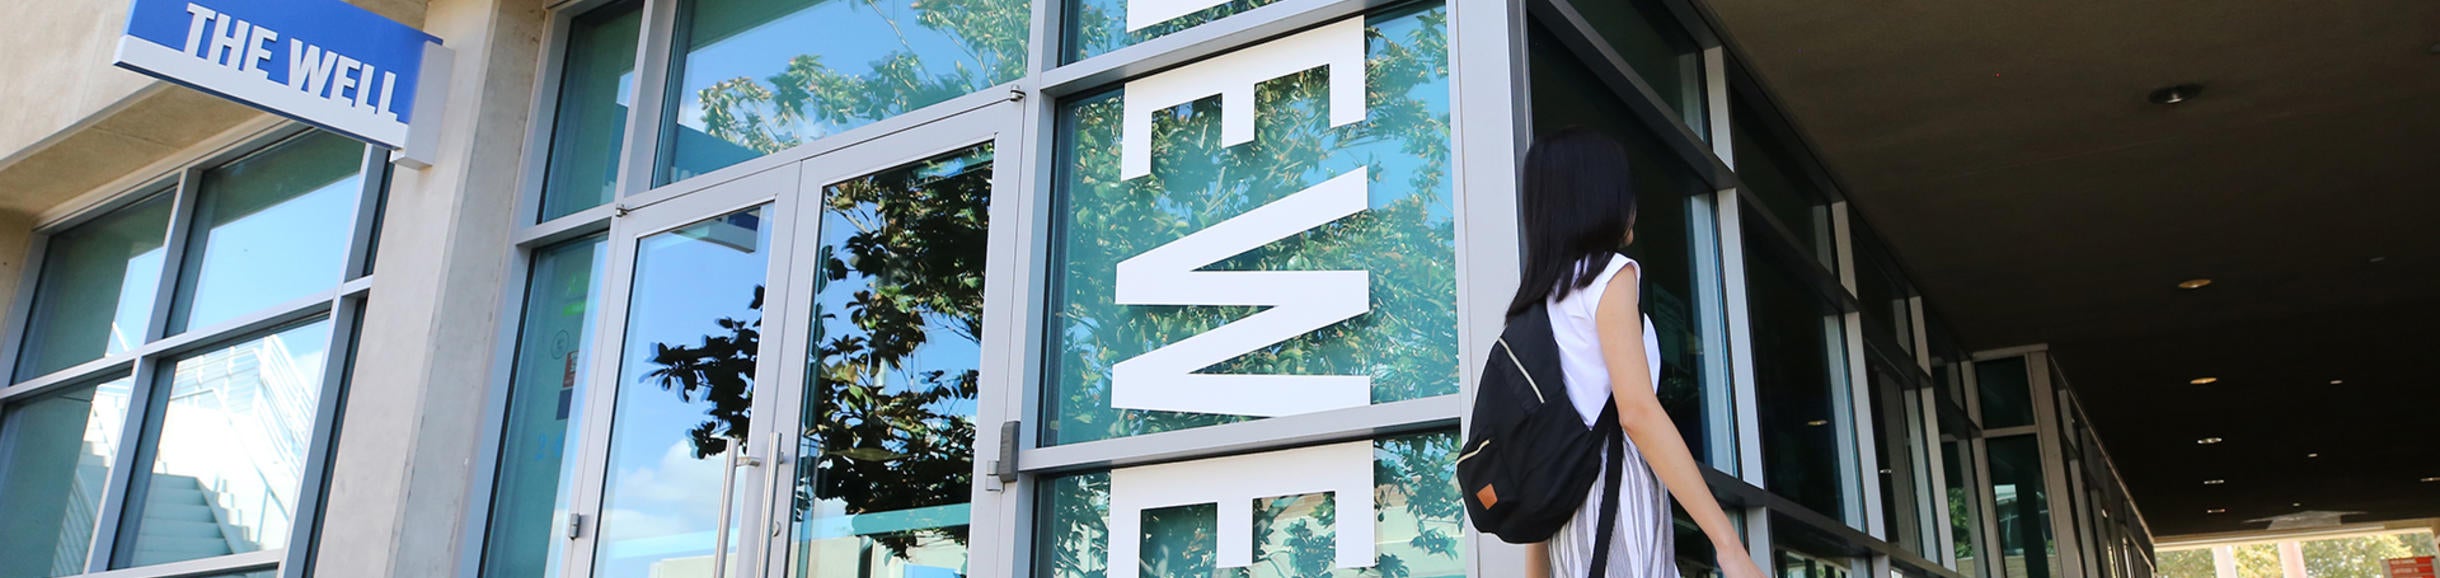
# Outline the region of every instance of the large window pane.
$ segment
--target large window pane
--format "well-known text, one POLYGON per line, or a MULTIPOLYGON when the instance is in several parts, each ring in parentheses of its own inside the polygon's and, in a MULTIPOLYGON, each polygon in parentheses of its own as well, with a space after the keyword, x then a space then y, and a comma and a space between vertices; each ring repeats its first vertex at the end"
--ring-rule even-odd
POLYGON ((1858 473, 1841 466, 1857 452, 1846 443, 1853 420, 1845 417, 1845 352, 1840 320, 1815 292, 1805 270, 1791 270, 1786 261, 1762 253, 1761 244, 1781 241, 1747 231, 1746 260, 1756 376, 1756 393, 1761 425, 1767 489, 1832 518, 1854 521, 1844 506, 1858 473))
POLYGON ((1044 400, 1043 444, 1072 443, 1247 420, 1247 416, 1126 409, 1114 406, 1112 371, 1115 364, 1248 317, 1261 308, 1248 306, 1121 305, 1114 302, 1119 263, 1345 174, 1367 175, 1365 209, 1218 262, 1207 271, 1368 271, 1368 312, 1200 369, 1209 374, 1370 375, 1372 404, 1457 393, 1459 384, 1454 227, 1449 177, 1449 94, 1444 11, 1436 7, 1367 17, 1367 121, 1333 128, 1326 119, 1328 71, 1318 68, 1262 83, 1250 103, 1232 103, 1225 113, 1213 98, 1152 114, 1150 177, 1121 178, 1120 140, 1123 91, 1113 90, 1062 104, 1060 112, 1060 167, 1051 244, 1056 254, 1048 334, 1053 347, 1044 400), (1256 114, 1258 127, 1251 143, 1223 147, 1221 115, 1256 114))
POLYGON ((573 461, 567 458, 579 449, 569 434, 577 431, 594 332, 592 327, 606 254, 604 239, 593 236, 537 251, 526 297, 493 496, 482 573, 485 577, 546 578, 558 576, 565 546, 558 524, 569 510, 573 461))
POLYGON ((1949 510, 1953 545, 1954 568, 1969 578, 1975 578, 1981 574, 1980 550, 1975 547, 1974 537, 1981 527, 1980 480, 1976 477, 1974 465, 1977 457, 1969 440, 1953 439, 1942 444, 1944 469, 1947 487, 1946 505, 1949 510))
POLYGON ((212 324, 336 287, 342 277, 356 205, 360 197, 364 145, 331 133, 314 131, 249 158, 204 173, 180 277, 173 333, 212 324))
MULTIPOLYGON (((1461 542, 1463 509, 1454 482, 1456 433, 1443 432, 1380 439, 1375 442, 1373 512, 1340 512, 1334 494, 1309 494, 1256 499, 1253 505, 1253 565, 1237 575, 1253 577, 1462 576, 1465 572, 1461 542), (1339 523, 1375 523, 1376 556, 1373 568, 1334 569, 1339 523)), ((1141 532, 1135 536, 1110 536, 1107 523, 1111 514, 1110 473, 1087 473, 1047 479, 1041 492, 1034 575, 1055 578, 1117 576, 1202 577, 1230 574, 1217 573, 1218 507, 1212 503, 1141 511, 1141 532), (1140 573, 1108 569, 1109 547, 1111 539, 1138 539, 1142 562, 1140 573)))
POLYGON ((1023 74, 1031 10, 1029 0, 945 0, 921 2, 877 2, 857 0, 693 0, 682 5, 681 30, 662 131, 656 184, 674 182, 1015 79, 1023 74))
POLYGON ((2003 570, 2008 578, 2055 578, 2061 574, 2049 518, 2048 497, 2044 489, 2042 462, 2036 437, 2029 434, 1987 439, 1986 445, 1989 456, 2003 570))
POLYGON ((791 516, 790 573, 797 578, 849 578, 951 576, 966 574, 980 369, 987 221, 994 161, 992 148, 984 145, 825 187, 823 205, 811 353, 791 516))
POLYGON ((1937 556, 1924 548, 1923 531, 1930 525, 1925 522, 1928 514, 1920 507, 1917 472, 1928 462, 1918 459, 1919 442, 1913 425, 1920 417, 1915 407, 1915 393, 1907 390, 1881 363, 1867 363, 1869 401, 1872 420, 1871 431, 1878 442, 1876 456, 1881 495, 1881 505, 1887 540, 1903 549, 1928 557, 1937 556))
POLYGON ((46 249, 16 373, 20 381, 134 348, 143 341, 159 285, 171 206, 170 195, 161 194, 51 236, 46 249))
MULTIPOLYGON (((658 575, 710 576, 722 511, 735 511, 744 500, 720 503, 721 487, 755 471, 732 466, 734 456, 751 455, 742 443, 749 431, 770 238, 765 207, 753 207, 638 240, 617 387, 595 567, 596 577, 635 578, 658 575)), ((739 521, 732 516, 727 522, 734 542, 739 521)))
POLYGON ((287 543, 323 384, 331 322, 324 319, 174 361, 169 381, 153 399, 166 404, 160 424, 146 439, 155 452, 139 507, 142 514, 124 565, 146 565, 281 548, 287 543))
POLYGON ((606 203, 615 196, 616 179, 634 80, 633 69, 639 37, 642 8, 642 0, 629 0, 597 8, 574 18, 569 30, 553 124, 540 218, 545 221, 606 203))
POLYGON ((1280 0, 1211 0, 1164 3, 1175 5, 1201 4, 1206 6, 1186 14, 1175 15, 1155 14, 1130 15, 1129 8, 1139 4, 1149 4, 1138 0, 1045 0, 1068 2, 1066 29, 1063 62, 1073 62, 1112 51, 1276 2, 1280 0))
POLYGON ((83 572, 104 487, 109 477, 128 407, 131 379, 123 377, 99 384, 76 387, 11 406, 0 418, 0 436, 7 444, 0 448, 0 513, 0 558, 0 575, 13 578, 66 576, 83 572))
MULTIPOLYGON (((1737 173, 1745 187, 1775 221, 1786 227, 1804 253, 1812 255, 1824 268, 1838 268, 1833 226, 1827 196, 1815 186, 1801 159, 1806 158, 1795 143, 1780 140, 1772 129, 1764 124, 1759 112, 1749 105, 1732 107, 1732 140, 1737 173)), ((1757 216, 1745 228, 1768 230, 1768 225, 1757 216)))
POLYGON ((1992 429, 2033 425, 2035 419, 2030 390, 2030 379, 2026 358, 2021 356, 1974 362, 1981 423, 1983 427, 1992 429))
POLYGON ((1700 48, 1673 14, 1657 0, 1576 0, 1568 3, 1579 11, 1593 28, 1666 103, 1675 110, 1677 116, 1699 135, 1709 135, 1704 120, 1705 99, 1700 48))
POLYGON ((1536 25, 1530 37, 1534 129, 1541 134, 1582 125, 1598 130, 1624 143, 1634 167, 1639 205, 1634 242, 1624 251, 1643 265, 1643 304, 1661 343, 1659 397, 1696 458, 1729 473, 1738 469, 1729 416, 1734 413, 1727 387, 1712 388, 1713 376, 1724 372, 1725 357, 1713 353, 1726 349, 1717 331, 1706 331, 1724 322, 1707 316, 1701 297, 1718 294, 1716 277, 1705 277, 1702 272, 1717 271, 1717 256, 1702 239, 1712 236, 1712 213, 1695 198, 1711 190, 1640 121, 1629 115, 1623 104, 1544 28, 1536 25))

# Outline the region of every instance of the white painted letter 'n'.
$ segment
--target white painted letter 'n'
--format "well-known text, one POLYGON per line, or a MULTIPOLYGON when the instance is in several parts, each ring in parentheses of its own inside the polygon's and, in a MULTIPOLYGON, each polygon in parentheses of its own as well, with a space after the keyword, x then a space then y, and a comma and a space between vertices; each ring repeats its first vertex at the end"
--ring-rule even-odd
POLYGON ((1270 417, 1370 404, 1370 375, 1206 374, 1198 370, 1368 312, 1369 306, 1369 271, 1201 271, 1217 262, 1363 211, 1367 206, 1367 169, 1357 169, 1120 262, 1116 270, 1115 302, 1124 305, 1225 305, 1269 307, 1249 316, 1115 364, 1112 371, 1111 407, 1119 408, 1270 417))
POLYGON ((1375 566, 1377 554, 1373 468, 1374 452, 1371 441, 1358 441, 1314 447, 1111 470, 1107 576, 1139 576, 1143 511, 1155 509, 1208 503, 1216 505, 1217 567, 1238 568, 1252 566, 1253 504, 1256 499, 1330 492, 1338 512, 1335 567, 1362 568, 1375 566))
POLYGON ((1152 118, 1155 113, 1214 95, 1220 95, 1223 146, 1236 146, 1254 139, 1256 84, 1318 67, 1327 67, 1331 125, 1339 126, 1360 122, 1366 117, 1365 29, 1362 17, 1354 17, 1127 82, 1124 89, 1121 143, 1122 180, 1150 175, 1152 118))

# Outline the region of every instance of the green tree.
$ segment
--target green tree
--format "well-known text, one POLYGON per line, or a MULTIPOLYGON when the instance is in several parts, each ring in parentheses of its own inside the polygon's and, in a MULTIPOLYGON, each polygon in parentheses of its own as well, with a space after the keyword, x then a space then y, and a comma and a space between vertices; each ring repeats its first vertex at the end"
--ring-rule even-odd
POLYGON ((2323 578, 2354 577, 2385 577, 2387 559, 2417 556, 2414 541, 2430 542, 2430 534, 2395 534, 2309 541, 2299 544, 2309 576, 2323 578))
POLYGON ((2171 550, 2158 552, 2155 573, 2156 578, 2215 578, 2217 572, 2211 549, 2206 548, 2171 550))

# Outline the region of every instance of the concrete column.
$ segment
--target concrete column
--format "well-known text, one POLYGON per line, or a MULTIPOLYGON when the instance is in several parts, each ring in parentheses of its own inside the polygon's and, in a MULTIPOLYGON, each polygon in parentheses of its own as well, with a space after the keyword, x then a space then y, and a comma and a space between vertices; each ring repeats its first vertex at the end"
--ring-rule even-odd
POLYGON ((389 192, 376 272, 331 472, 326 509, 312 575, 358 578, 455 576, 479 528, 467 523, 477 487, 490 483, 471 474, 486 453, 479 446, 490 388, 502 306, 512 288, 504 286, 511 255, 510 236, 544 18, 544 0, 382 0, 363 3, 439 37, 456 53, 438 159, 427 170, 396 169, 389 192))
POLYGON ((2305 564, 2305 557, 2301 551, 2300 542, 2295 540, 2287 540, 2277 543, 2285 578, 2308 578, 2308 574, 2305 564))
POLYGON ((2217 578, 2240 578, 2233 546, 2227 545, 2211 547, 2217 578))

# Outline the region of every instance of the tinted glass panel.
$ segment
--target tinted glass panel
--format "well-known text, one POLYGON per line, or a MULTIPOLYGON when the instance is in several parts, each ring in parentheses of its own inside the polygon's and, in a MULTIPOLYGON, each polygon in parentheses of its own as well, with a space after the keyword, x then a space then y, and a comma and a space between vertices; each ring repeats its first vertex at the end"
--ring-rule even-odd
POLYGON ((558 576, 566 544, 560 524, 569 510, 573 461, 567 458, 581 450, 569 434, 578 431, 591 354, 594 318, 607 251, 602 237, 593 237, 537 250, 526 297, 493 496, 482 576, 542 578, 558 576))
POLYGON ((1738 470, 1730 421, 1733 410, 1728 390, 1708 386, 1725 371, 1725 357, 1711 354, 1726 349, 1715 329, 1725 322, 1704 316, 1703 296, 1717 295, 1718 286, 1700 272, 1717 271, 1717 254, 1703 249, 1713 234, 1712 212, 1691 197, 1710 193, 1710 189, 1642 123, 1634 118, 1594 77, 1543 28, 1535 25, 1530 40, 1535 131, 1547 133, 1573 126, 1591 127, 1617 139, 1627 148, 1635 174, 1639 206, 1634 242, 1623 251, 1644 265, 1643 308, 1653 323, 1661 345, 1661 400, 1696 458, 1730 473, 1738 470))
POLYGON ((1708 135, 1703 119, 1704 87, 1700 49, 1672 13, 1657 0, 1599 0, 1571 2, 1597 32, 1660 97, 1662 101, 1676 110, 1678 117, 1699 135, 1708 135))
POLYGON ((1987 440, 2001 552, 2001 564, 2009 578, 2054 578, 2059 576, 2059 562, 2052 534, 2038 443, 2034 435, 2015 435, 1987 440))
POLYGON ((985 145, 827 186, 824 191, 811 355, 793 496, 790 571, 795 578, 847 578, 959 576, 968 572, 967 544, 975 454, 975 411, 980 382, 984 276, 994 152, 985 145))
POLYGON ((165 193, 50 236, 46 248, 16 375, 20 381, 113 354, 131 350, 144 340, 160 280, 172 199, 165 193))
POLYGON ((673 67, 656 183, 674 182, 1005 82, 1023 75, 1031 9, 1028 0, 946 0, 919 2, 881 2, 850 0, 694 0, 681 6, 679 54, 673 67))
POLYGON ((1949 510, 1954 551, 1955 569, 1971 578, 1981 575, 1980 551, 1975 547, 1974 537, 1981 524, 1980 480, 1975 477, 1973 465, 1977 458, 1969 442, 1961 440, 1943 443, 1945 476, 1948 490, 1946 503, 1949 510))
MULTIPOLYGON (((1060 143, 1062 160, 1052 246, 1057 251, 1049 328, 1052 346, 1042 443, 1071 443, 1248 420, 1255 411, 1233 408, 1203 413, 1120 408, 1121 398, 1139 394, 1167 399, 1181 394, 1175 380, 1153 378, 1116 385, 1112 373, 1121 363, 1244 319, 1264 308, 1226 300, 1277 287, 1348 287, 1335 281, 1231 278, 1244 291, 1229 296, 1147 297, 1148 306, 1116 303, 1120 263, 1158 249, 1189 252, 1219 249, 1235 253, 1201 269, 1213 271, 1366 271, 1366 310, 1323 328, 1282 332, 1282 340, 1192 371, 1203 374, 1366 376, 1370 392, 1341 390, 1379 403, 1458 393, 1454 222, 1450 187, 1446 29, 1437 7, 1367 16, 1368 111, 1364 121, 1335 127, 1326 119, 1328 69, 1316 68, 1257 85, 1253 107, 1210 99, 1151 113, 1149 177, 1124 178, 1121 169, 1123 90, 1105 92, 1063 104, 1060 143), (1227 233, 1184 239, 1301 193, 1297 200, 1333 199, 1357 178, 1363 179, 1363 208, 1248 249, 1227 233), (1223 114, 1250 114, 1260 120, 1250 143, 1226 147, 1220 133, 1223 114)), ((1292 217, 1272 212, 1243 223, 1292 217)), ((1243 350, 1209 342, 1194 348, 1243 350)))
MULTIPOLYGON (((1234 575, 1255 577, 1462 576, 1465 572, 1461 543, 1463 507, 1454 481, 1456 433, 1446 432, 1380 439, 1374 443, 1374 512, 1341 512, 1336 494, 1307 494, 1256 499, 1252 505, 1253 565, 1234 575), (1375 558, 1370 568, 1336 568, 1337 531, 1341 523, 1374 523, 1375 558)), ((1212 503, 1140 511, 1140 573, 1114 572, 1108 569, 1112 474, 1090 473, 1048 479, 1041 493, 1034 575, 1058 578, 1126 576, 1196 577, 1226 575, 1217 567, 1219 508, 1212 503)))
POLYGON ((1918 441, 1911 423, 1920 417, 1914 406, 1914 393, 1903 391, 1901 385, 1878 364, 1867 364, 1873 434, 1879 443, 1876 457, 1886 538, 1892 543, 1917 554, 1924 554, 1922 534, 1926 527, 1924 512, 1916 500, 1919 495, 1917 473, 1925 462, 1917 459, 1918 441))
POLYGON ((1853 420, 1846 416, 1843 333, 1839 318, 1827 309, 1803 271, 1790 271, 1786 261, 1757 253, 1762 243, 1779 241, 1754 235, 1750 230, 1746 239, 1749 303, 1751 313, 1758 403, 1766 473, 1766 488, 1834 519, 1848 518, 1844 505, 1854 472, 1841 465, 1854 448, 1842 446, 1853 420))
POLYGON ((205 326, 330 289, 341 281, 356 207, 362 192, 359 172, 365 146, 345 137, 317 130, 254 156, 204 173, 181 273, 177 315, 173 315, 173 332, 205 326))
POLYGON ((0 431, 6 431, 8 444, 0 450, 0 493, 0 526, 0 577, 54 577, 83 573, 102 497, 117 451, 129 400, 131 379, 121 378, 100 384, 76 387, 11 406, 0 418, 0 431))
POLYGON ((147 439, 155 451, 140 508, 139 528, 124 561, 129 565, 146 565, 281 548, 287 544, 319 402, 331 323, 325 319, 175 361, 168 382, 153 399, 167 403, 159 426, 147 439))
POLYGON ((1067 43, 1063 54, 1064 62, 1072 62, 1095 56, 1190 28, 1278 1, 1274 0, 1181 0, 1155 3, 1138 0, 1048 0, 1069 2, 1068 9, 1063 11, 1067 17, 1067 43), (1170 5, 1188 9, 1182 14, 1148 11, 1143 14, 1130 14, 1130 8, 1155 4, 1170 5))
MULTIPOLYGON (((1752 107, 1733 107, 1732 137, 1737 174, 1754 199, 1759 199, 1772 218, 1787 230, 1804 253, 1812 255, 1823 267, 1836 270, 1837 264, 1833 225, 1827 198, 1814 184, 1792 143, 1781 141, 1774 132, 1762 124, 1752 107)), ((1764 221, 1756 220, 1747 229, 1771 229, 1764 221)))
POLYGON ((2025 357, 2010 357, 1977 362, 1973 366, 1976 374, 1982 426, 1986 428, 2001 428, 2033 425, 2035 416, 2030 392, 2030 378, 2025 357))
MULTIPOLYGON (((710 576, 723 510, 735 511, 743 499, 720 503, 721 488, 757 471, 732 465, 734 455, 750 455, 742 443, 749 432, 770 232, 764 218, 766 207, 755 207, 638 239, 617 388, 595 566, 596 577, 635 578, 658 575, 710 576)), ((733 552, 740 519, 729 517, 733 552)))
POLYGON ((642 1, 631 0, 597 8, 575 18, 569 28, 551 137, 550 156, 545 178, 540 219, 546 220, 601 205, 614 197, 618 168, 635 76, 633 72, 640 29, 642 1))

